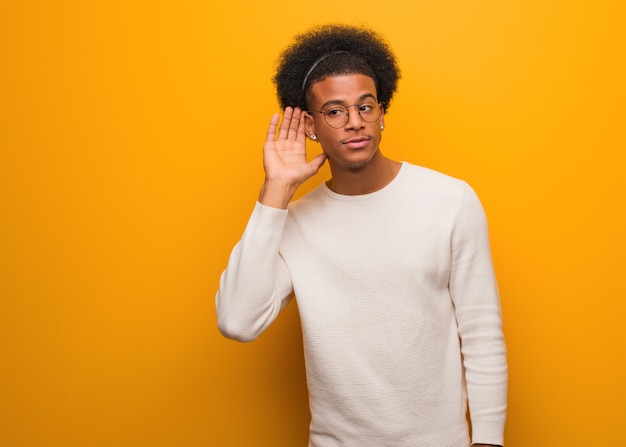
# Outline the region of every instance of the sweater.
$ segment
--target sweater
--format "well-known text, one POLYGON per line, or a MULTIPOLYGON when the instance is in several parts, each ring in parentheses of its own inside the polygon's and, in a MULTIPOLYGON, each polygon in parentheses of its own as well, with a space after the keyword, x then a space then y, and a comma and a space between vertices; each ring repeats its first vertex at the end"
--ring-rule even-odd
POLYGON ((241 341, 252 341, 269 326, 292 297, 296 297, 301 320, 311 416, 309 447, 467 447, 470 443, 467 415, 469 401, 473 442, 502 445, 507 399, 507 365, 498 289, 493 268, 485 213, 474 191, 465 182, 420 166, 404 162, 395 178, 383 188, 370 194, 351 196, 337 194, 323 184, 282 210, 257 204, 221 278, 216 303, 219 330, 226 336, 241 341))

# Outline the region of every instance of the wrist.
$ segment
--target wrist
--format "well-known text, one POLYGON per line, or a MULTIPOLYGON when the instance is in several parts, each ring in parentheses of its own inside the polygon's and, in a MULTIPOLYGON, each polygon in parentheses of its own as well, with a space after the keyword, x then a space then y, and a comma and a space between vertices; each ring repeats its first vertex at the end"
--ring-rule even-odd
POLYGON ((294 194, 298 186, 287 182, 275 180, 266 180, 261 189, 258 201, 263 205, 277 208, 286 209, 294 194))

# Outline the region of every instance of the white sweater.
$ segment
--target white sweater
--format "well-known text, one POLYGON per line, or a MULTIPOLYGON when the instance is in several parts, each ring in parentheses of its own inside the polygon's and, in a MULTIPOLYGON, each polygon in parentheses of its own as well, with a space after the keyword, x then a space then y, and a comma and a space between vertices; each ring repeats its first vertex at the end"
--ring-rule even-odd
POLYGON ((218 324, 224 336, 243 341, 253 340, 268 327, 295 292, 302 324, 311 415, 309 447, 466 447, 470 444, 466 416, 469 401, 474 442, 502 445, 507 399, 507 366, 497 285, 493 270, 485 215, 477 196, 466 183, 425 168, 403 163, 398 175, 385 188, 370 194, 355 196, 338 195, 323 185, 290 205, 288 211, 257 204, 240 242, 234 248, 216 297, 218 324))

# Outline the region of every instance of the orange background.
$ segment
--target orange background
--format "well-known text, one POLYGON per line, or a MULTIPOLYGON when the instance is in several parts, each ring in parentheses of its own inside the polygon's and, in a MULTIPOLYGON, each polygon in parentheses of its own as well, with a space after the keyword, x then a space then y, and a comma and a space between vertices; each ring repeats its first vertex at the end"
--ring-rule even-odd
MULTIPOLYGON (((421 164, 470 181, 482 199, 490 221, 494 257, 500 283, 510 364, 510 409, 506 435, 507 447, 538 445, 626 445, 625 323, 626 130, 626 9, 623 1, 543 0, 485 1, 446 0, 397 3, 376 1, 300 3, 164 1, 3 1, 0 5, 0 446, 43 446, 220 446, 305 446, 307 437, 308 413, 297 311, 293 304, 255 343, 241 344, 221 338, 216 328, 213 301, 220 273, 248 218, 263 178, 261 151, 266 125, 277 107, 271 80, 276 56, 295 34, 317 23, 339 21, 373 26, 390 40, 404 72, 399 91, 386 120, 383 148, 388 156, 421 164)), ((326 168, 301 191, 308 190, 328 176, 326 168)))

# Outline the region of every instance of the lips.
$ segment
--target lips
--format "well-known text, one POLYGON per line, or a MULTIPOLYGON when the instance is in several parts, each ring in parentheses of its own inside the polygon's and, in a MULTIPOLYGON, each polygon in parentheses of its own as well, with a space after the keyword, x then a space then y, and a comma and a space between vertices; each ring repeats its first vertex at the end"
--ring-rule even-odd
POLYGON ((347 140, 343 142, 344 146, 345 146, 351 149, 361 149, 367 146, 369 142, 369 138, 365 137, 361 137, 357 138, 354 138, 347 140))

